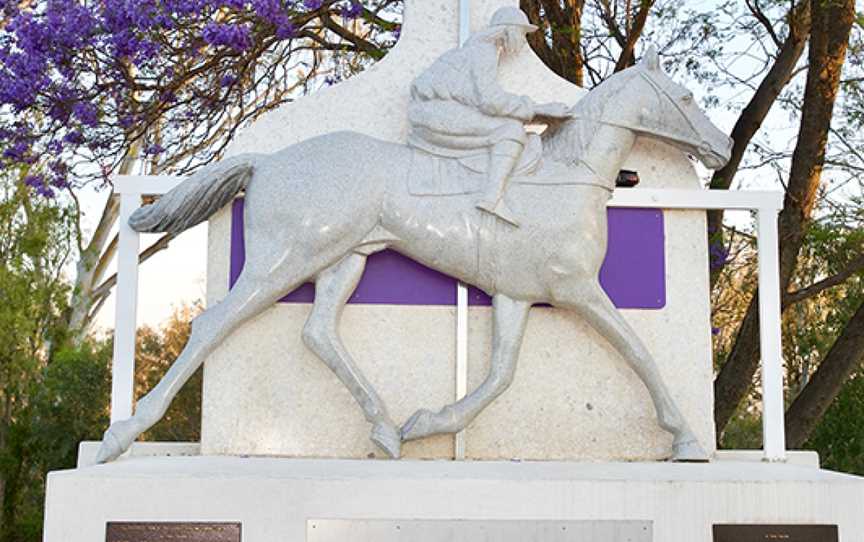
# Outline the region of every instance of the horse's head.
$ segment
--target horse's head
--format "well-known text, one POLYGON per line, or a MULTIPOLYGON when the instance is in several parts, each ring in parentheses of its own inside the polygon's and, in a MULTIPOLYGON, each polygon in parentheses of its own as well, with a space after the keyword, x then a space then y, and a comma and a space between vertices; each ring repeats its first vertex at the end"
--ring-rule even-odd
POLYGON ((732 140, 715 126, 696 104, 692 93, 684 87, 675 83, 660 67, 656 50, 652 46, 639 64, 612 76, 595 89, 602 98, 613 102, 602 108, 602 117, 596 121, 630 129, 639 135, 662 141, 696 157, 709 169, 719 169, 727 163, 731 155, 732 140))

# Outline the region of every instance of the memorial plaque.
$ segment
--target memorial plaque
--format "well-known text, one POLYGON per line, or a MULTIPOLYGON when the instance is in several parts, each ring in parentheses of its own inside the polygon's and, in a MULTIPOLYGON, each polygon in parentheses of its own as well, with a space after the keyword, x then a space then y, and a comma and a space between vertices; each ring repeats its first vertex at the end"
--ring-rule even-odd
POLYGON ((106 542, 241 542, 241 523, 173 522, 108 522, 106 530, 106 542))
POLYGON ((339 520, 308 520, 306 542, 475 542, 479 541, 500 542, 651 542, 653 538, 653 525, 651 521, 624 521, 486 520, 339 520))
POLYGON ((795 542, 839 542, 838 526, 834 525, 793 525, 724 524, 726 525, 713 525, 713 542, 761 542, 772 541, 795 542))

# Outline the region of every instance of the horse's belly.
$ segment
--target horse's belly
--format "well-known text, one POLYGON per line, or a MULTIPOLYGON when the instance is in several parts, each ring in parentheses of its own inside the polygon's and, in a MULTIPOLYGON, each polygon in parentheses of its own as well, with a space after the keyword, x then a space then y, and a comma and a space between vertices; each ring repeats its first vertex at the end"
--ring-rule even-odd
POLYGON ((606 203, 609 197, 608 190, 587 186, 535 187, 517 185, 508 188, 508 202, 521 226, 515 227, 475 208, 476 195, 437 197, 391 196, 385 211, 385 227, 400 239, 391 246, 398 251, 430 267, 478 287, 491 294, 500 293, 516 298, 540 302, 549 300, 551 288, 562 280, 596 278, 606 250, 606 203))
POLYGON ((389 213, 384 226, 400 239, 390 246, 397 251, 429 267, 477 287, 490 294, 505 293, 521 298, 543 298, 544 291, 536 273, 537 263, 530 252, 520 248, 530 243, 531 229, 516 228, 474 207, 475 195, 452 197, 410 197, 399 206, 401 212, 389 213))

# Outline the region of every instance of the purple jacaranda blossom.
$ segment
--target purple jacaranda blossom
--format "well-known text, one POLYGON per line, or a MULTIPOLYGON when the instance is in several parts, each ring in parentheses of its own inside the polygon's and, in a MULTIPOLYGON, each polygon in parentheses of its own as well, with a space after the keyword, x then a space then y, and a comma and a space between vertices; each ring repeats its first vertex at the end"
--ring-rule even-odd
POLYGON ((278 0, 252 0, 251 5, 253 10, 258 18, 267 21, 273 21, 278 18, 285 15, 285 11, 280 1, 278 0))
POLYGON ((98 112, 96 107, 90 103, 86 102, 78 102, 72 107, 73 114, 78 121, 87 126, 92 126, 96 125, 98 118, 98 112))
POLYGON ((120 127, 124 128, 128 128, 132 126, 136 121, 134 115, 121 115, 118 119, 118 123, 120 127))
POLYGON ((69 132, 64 136, 63 141, 67 143, 75 145, 79 145, 84 142, 84 138, 80 131, 74 130, 69 132))
POLYGON ((342 6, 341 15, 346 18, 353 19, 359 17, 363 11, 363 7, 361 3, 357 0, 352 0, 347 4, 342 6))
POLYGON ((69 187, 68 177, 64 175, 56 175, 52 177, 50 184, 54 187, 60 189, 64 189, 69 187))
POLYGON ((280 40, 290 39, 295 36, 296 31, 296 27, 290 20, 287 16, 284 16, 277 21, 276 26, 275 37, 280 40))
POLYGON ((24 184, 31 187, 35 188, 40 185, 44 184, 44 178, 40 175, 36 174, 32 174, 26 176, 24 180, 24 184))
POLYGON ((174 103, 177 99, 177 95, 173 91, 167 90, 160 93, 160 101, 164 103, 174 103))
MULTIPOLYGON (((0 153, 4 160, 35 166, 31 169, 45 172, 39 190, 65 187, 73 171, 61 171, 65 153, 91 154, 88 164, 99 163, 120 151, 146 119, 162 116, 166 124, 166 147, 175 144, 178 131, 198 128, 196 121, 208 109, 225 107, 227 92, 213 92, 213 86, 231 88, 229 100, 243 96, 254 77, 239 79, 248 65, 242 53, 255 45, 296 38, 299 29, 294 24, 300 10, 317 10, 334 4, 346 18, 362 14, 362 0, 339 0, 325 3, 321 0, 44 0, 30 3, 17 0, 0 0, 0 102, 0 153), (198 70, 205 62, 220 57, 214 82, 213 70, 198 70)), ((85 176, 98 177, 90 165, 85 176)))
POLYGON ((154 143, 145 148, 144 153, 151 156, 161 154, 166 150, 161 145, 154 143))
POLYGON ((729 261, 729 250, 721 243, 713 240, 709 245, 709 262, 711 270, 718 270, 723 268, 729 261))
POLYGON ((55 192, 48 186, 44 183, 43 183, 35 187, 37 192, 44 197, 48 198, 52 198, 55 196, 55 192))
POLYGON ((24 184, 31 187, 39 194, 45 197, 50 198, 54 197, 54 192, 45 182, 45 178, 39 174, 32 174, 25 177, 24 184))
POLYGON ((25 162, 28 156, 30 149, 30 145, 23 141, 18 141, 11 146, 4 149, 3 154, 4 157, 18 162, 25 162))
POLYGON ((229 47, 238 51, 242 51, 248 49, 252 44, 252 40, 249 28, 247 26, 239 24, 228 24, 211 22, 205 26, 202 32, 203 39, 209 44, 215 46, 222 46, 229 47))

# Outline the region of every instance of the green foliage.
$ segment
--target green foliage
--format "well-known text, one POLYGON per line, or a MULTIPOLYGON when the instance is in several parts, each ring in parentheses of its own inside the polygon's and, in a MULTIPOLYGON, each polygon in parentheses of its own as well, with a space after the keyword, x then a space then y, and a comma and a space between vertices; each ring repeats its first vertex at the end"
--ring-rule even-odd
MULTIPOLYGON (((99 440, 109 420, 111 340, 89 340, 79 345, 69 344, 65 327, 70 289, 65 277, 73 244, 70 236, 72 212, 58 201, 33 198, 29 188, 17 181, 16 177, 27 173, 5 170, 0 175, 0 354, 0 542, 35 542, 41 539, 45 481, 48 471, 75 468, 79 442, 86 440, 99 440)), ((163 330, 142 330, 140 347, 138 387, 142 390, 151 388, 177 356, 188 338, 191 317, 199 308, 185 308, 175 314, 163 330)), ((185 388, 167 416, 148 436, 166 440, 197 440, 200 422, 200 378, 198 374, 196 383, 185 388)))
POLYGON ((741 410, 732 418, 723 433, 719 448, 736 450, 761 449, 762 445, 762 419, 758 412, 754 412, 750 410, 741 410))
MULTIPOLYGON (((185 305, 175 310, 171 317, 157 330, 147 326, 139 329, 137 339, 136 370, 136 394, 139 398, 152 389, 162 378, 180 354, 188 339, 191 329, 192 318, 203 310, 199 302, 189 306, 185 305)), ((200 441, 201 408, 203 377, 203 369, 199 368, 177 395, 162 420, 142 436, 143 440, 171 442, 195 442, 200 441)))
POLYGON ((9 524, 5 526, 5 540, 18 542, 41 540, 45 481, 47 472, 75 467, 78 446, 81 441, 101 438, 101 429, 107 425, 110 388, 110 342, 101 342, 57 351, 28 387, 27 404, 19 413, 13 426, 14 438, 10 445, 15 461, 13 470, 15 474, 13 491, 6 492, 14 505, 9 524))
POLYGON ((851 378, 834 401, 806 446, 819 452, 823 467, 842 472, 864 475, 864 372, 851 378))
POLYGON ((0 542, 34 539, 40 528, 38 519, 24 519, 31 507, 30 492, 41 493, 42 479, 34 475, 32 429, 35 404, 33 399, 50 364, 53 354, 63 344, 65 332, 60 322, 67 307, 69 288, 62 275, 71 251, 69 210, 55 203, 33 198, 29 188, 16 181, 28 171, 7 170, 0 172, 0 542))

